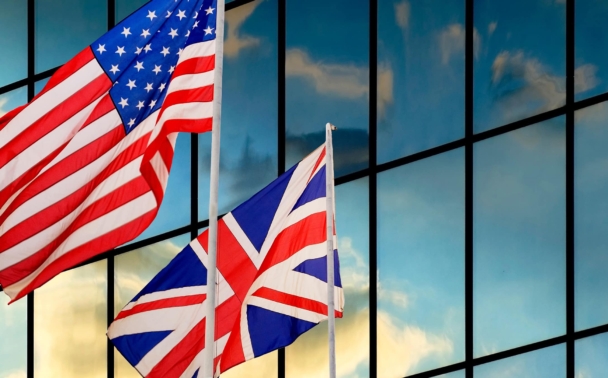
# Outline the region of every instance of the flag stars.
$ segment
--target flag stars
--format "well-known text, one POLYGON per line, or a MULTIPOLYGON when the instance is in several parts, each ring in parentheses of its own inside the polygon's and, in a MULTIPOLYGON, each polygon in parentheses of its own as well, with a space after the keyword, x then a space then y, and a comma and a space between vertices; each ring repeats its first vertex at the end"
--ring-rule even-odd
POLYGON ((195 12, 195 16, 194 14, 193 19, 196 19, 198 16, 198 12, 195 12))
POLYGON ((111 65, 111 69, 109 71, 113 73, 114 74, 115 74, 119 71, 121 70, 118 67, 118 65, 111 65))
POLYGON ((183 49, 181 48, 179 48, 179 51, 175 54, 180 55, 181 55, 181 54, 183 51, 183 49))
POLYGON ((130 80, 129 78, 128 82, 129 83, 125 85, 131 89, 129 90, 131 90, 136 87, 136 81, 134 80, 130 80))
POLYGON ((128 121, 128 126, 131 127, 135 124, 135 119, 130 119, 129 123, 128 121))
POLYGON ((151 109, 155 106, 157 101, 156 100, 152 100, 149 105, 150 109, 151 109))
POLYGON ((155 65, 155 68, 151 71, 155 72, 156 76, 157 75, 161 72, 162 72, 161 70, 161 66, 155 65))
POLYGON ((125 49, 124 51, 124 46, 122 47, 117 46, 117 49, 116 54, 119 54, 119 56, 123 56, 121 55, 126 53, 125 49))
POLYGON ((193 29, 198 27, 199 23, 198 19, 197 22, 196 20, 193 26, 193 29))
POLYGON ((189 37, 190 33, 190 31, 189 29, 185 35, 185 37, 189 37))
POLYGON ((150 18, 150 21, 153 21, 154 18, 158 18, 157 17, 155 13, 155 11, 148 11, 148 16, 147 14, 146 18, 150 18))
POLYGON ((126 99, 121 97, 121 102, 120 100, 119 105, 121 105, 124 110, 124 107, 129 105, 128 103, 128 99, 126 99))
POLYGON ((141 36, 145 38, 146 38, 152 34, 149 31, 149 29, 142 29, 142 33, 141 36))
POLYGON ((165 89, 166 85, 167 84, 163 83, 158 87, 160 88, 158 88, 161 92, 165 89))
POLYGON ((207 35, 212 34, 212 33, 214 29, 215 28, 210 28, 209 25, 206 29, 202 29, 205 31, 205 35, 207 35))
POLYGON ((104 45, 100 44, 99 44, 97 49, 95 50, 97 51, 101 54, 106 51, 105 47, 105 43, 104 45))
POLYGON ((141 110, 144 106, 145 107, 144 101, 139 101, 137 105, 135 106, 139 109, 137 110, 141 110))
POLYGON ((168 71, 169 73, 173 73, 175 69, 175 66, 170 66, 170 69, 168 71))
POLYGON ((173 29, 171 28, 169 33, 167 34, 169 35, 173 38, 172 39, 176 37, 177 35, 178 37, 177 29, 173 29))
POLYGON ((143 50, 147 53, 150 51, 152 51, 151 46, 151 44, 147 44, 144 48, 143 50))
POLYGON ((138 72, 142 69, 144 69, 143 62, 139 62, 139 60, 134 67, 135 68, 139 71, 138 72))
POLYGON ((147 86, 143 89, 146 90, 148 93, 153 90, 153 84, 151 83, 147 83, 147 86))
POLYGON ((163 54, 164 57, 166 57, 166 55, 170 54, 169 48, 165 47, 163 47, 163 51, 162 49, 161 54, 163 54))
POLYGON ((144 48, 138 47, 137 46, 135 54, 136 53, 138 55, 140 54, 143 49, 144 48))
POLYGON ((171 16, 172 12, 171 11, 167 11, 167 16, 166 14, 165 18, 169 18, 171 16))
POLYGON ((206 15, 209 15, 214 13, 212 12, 216 9, 211 7, 211 6, 207 9, 205 9, 206 15))
POLYGON ((186 18, 185 11, 181 10, 179 10, 177 15, 176 16, 176 17, 180 18, 180 22, 183 18, 186 18))
POLYGON ((120 33, 123 34, 126 38, 133 33, 130 32, 130 26, 129 28, 123 27, 123 31, 120 33))

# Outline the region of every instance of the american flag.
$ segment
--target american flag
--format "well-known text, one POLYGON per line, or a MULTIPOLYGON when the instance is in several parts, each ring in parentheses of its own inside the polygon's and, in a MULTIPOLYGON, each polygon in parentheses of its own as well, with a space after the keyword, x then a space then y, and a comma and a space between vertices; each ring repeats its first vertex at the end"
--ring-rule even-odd
POLYGON ((45 87, 28 105, 14 110, 0 119, 0 284, 14 302, 64 270, 136 237, 152 222, 162 201, 172 162, 177 132, 204 132, 212 129, 215 53, 216 2, 208 0, 152 0, 77 55, 54 74, 45 87))
MULTIPOLYGON (((290 344, 301 334, 327 318, 327 256, 325 148, 321 147, 240 206, 223 217, 218 223, 218 238, 214 367, 216 376, 241 363, 290 344)), ((205 344, 205 313, 208 288, 207 281, 207 256, 208 234, 206 230, 187 246, 124 307, 108 330, 108 336, 123 355, 144 377, 197 377, 202 367, 205 344)), ((335 316, 342 317, 344 301, 336 249, 335 255, 335 316)))

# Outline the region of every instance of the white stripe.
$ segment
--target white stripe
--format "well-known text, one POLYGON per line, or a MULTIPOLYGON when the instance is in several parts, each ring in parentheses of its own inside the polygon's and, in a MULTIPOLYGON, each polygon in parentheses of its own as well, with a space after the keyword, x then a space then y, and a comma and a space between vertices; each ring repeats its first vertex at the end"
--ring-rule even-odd
POLYGON ((163 291, 155 292, 141 296, 136 302, 131 302, 126 305, 121 311, 129 310, 138 305, 165 299, 175 298, 196 295, 206 294, 207 292, 206 286, 194 286, 190 287, 185 287, 165 290, 163 291))
POLYGON ((255 306, 271 310, 271 311, 283 314, 289 316, 297 318, 310 322, 314 323, 318 323, 326 319, 328 316, 323 315, 304 309, 291 306, 281 303, 273 301, 263 298, 252 296, 248 301, 249 305, 255 306))
POLYGON ((286 224, 283 226, 286 228, 299 222, 311 215, 314 214, 326 211, 326 197, 322 197, 314 200, 303 205, 299 207, 290 214, 287 218, 286 224))
POLYGON ((150 163, 162 187, 164 193, 168 179, 169 171, 164 162, 159 152, 157 151, 150 161, 150 163))
POLYGON ((165 331, 171 331, 179 327, 181 323, 186 316, 192 316, 200 305, 192 305, 188 306, 173 307, 148 311, 134 314, 122 319, 115 320, 108 329, 108 336, 112 339, 122 336, 146 332, 165 331))
POLYGON ((215 47, 215 39, 213 40, 205 41, 190 45, 185 48, 180 55, 177 67, 181 63, 189 59, 193 58, 197 58, 214 55, 216 50, 215 47))
POLYGON ((222 219, 225 223, 228 228, 232 233, 257 269, 259 269, 262 262, 260 255, 240 226, 237 222, 232 213, 227 213, 222 219))
POLYGON ((173 105, 165 109, 161 118, 157 123, 149 140, 148 145, 151 145, 152 143, 160 133, 165 122, 171 120, 184 120, 212 118, 213 112, 213 102, 191 102, 189 103, 182 103, 173 105))
POLYGON ((98 77, 104 73, 102 69, 95 59, 92 60, 66 79, 31 103, 5 126, 0 132, 0 149, 21 133, 26 131, 31 125, 54 108, 63 102, 75 93, 83 88, 98 77))
POLYGON ((195 89, 203 87, 212 85, 214 77, 214 70, 212 70, 207 72, 194 74, 187 74, 174 78, 170 83, 167 94, 181 90, 195 89))

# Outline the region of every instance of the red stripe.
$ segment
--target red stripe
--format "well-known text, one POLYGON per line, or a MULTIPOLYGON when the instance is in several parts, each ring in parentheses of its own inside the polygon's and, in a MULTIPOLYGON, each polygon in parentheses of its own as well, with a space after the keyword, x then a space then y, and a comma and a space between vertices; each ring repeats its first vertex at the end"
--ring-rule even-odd
POLYGON ((174 71, 172 77, 172 81, 177 77, 184 75, 202 73, 210 71, 215 68, 215 55, 210 55, 212 56, 198 57, 189 59, 182 62, 178 65, 174 71))
POLYGON ((160 120, 165 110, 174 105, 195 102, 209 102, 213 101, 214 85, 205 86, 193 89, 188 89, 176 91, 171 93, 167 95, 165 99, 161 110, 158 116, 160 120))
POLYGON ((100 101, 96 106, 89 116, 80 129, 81 130, 85 129, 89 125, 110 112, 115 109, 112 99, 108 92, 100 101))
POLYGON ((239 323, 234 323, 240 318, 241 303, 236 296, 233 295, 216 308, 216 316, 215 339, 217 340, 234 330, 232 329, 239 323))
MULTIPOLYGON (((298 296, 274 290, 274 289, 263 287, 251 295, 254 296, 270 300, 276 302, 303 309, 323 315, 328 316, 328 306, 324 303, 316 301, 311 299, 298 296)), ((336 317, 341 317, 341 311, 335 311, 336 317)))
POLYGON ((95 58, 91 49, 88 45, 86 48, 79 53, 55 72, 47 83, 44 88, 35 98, 39 97, 62 82, 68 78, 83 67, 88 63, 95 58))
POLYGON ((0 131, 15 117, 25 108, 26 108, 27 104, 20 106, 10 111, 1 117, 0 118, 0 131))
POLYGON ((63 102, 44 115, 39 119, 30 125, 23 125, 24 130, 0 150, 0 167, 4 166, 13 159, 30 146, 61 125, 87 106, 104 94, 111 86, 111 82, 104 73, 102 74, 63 102))
POLYGON ((220 363, 220 371, 224 372, 230 368, 245 362, 245 357, 243 351, 242 340, 241 335, 240 316, 234 324, 232 332, 229 337, 223 352, 222 355, 222 359, 220 363))
POLYGON ((145 303, 138 304, 129 310, 124 310, 119 313, 115 319, 116 320, 122 319, 132 315, 144 312, 174 307, 182 307, 200 304, 206 299, 206 294, 201 294, 197 295, 193 295, 163 299, 145 303))
POLYGON ((325 157, 326 153, 326 149, 324 147, 319 157, 316 162, 314 167, 308 180, 309 183, 312 178, 315 173, 315 172, 319 166, 323 161, 325 157))
MULTIPOLYGON (((14 302, 35 289, 47 282, 58 274, 83 262, 99 254, 131 240, 140 234, 144 229, 148 227, 156 215, 158 209, 154 209, 138 218, 106 234, 93 239, 76 248, 55 260, 45 269, 28 285, 17 294, 10 303, 14 302)), ((2 284, 2 276, 0 271, 0 284, 2 284)))

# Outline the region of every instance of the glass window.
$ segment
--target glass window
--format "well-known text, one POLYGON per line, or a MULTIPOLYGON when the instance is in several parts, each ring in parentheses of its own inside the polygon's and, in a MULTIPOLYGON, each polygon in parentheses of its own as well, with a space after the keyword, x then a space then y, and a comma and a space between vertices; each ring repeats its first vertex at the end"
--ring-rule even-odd
POLYGON ((36 0, 35 4, 36 10, 35 67, 37 73, 45 71, 63 64, 102 35, 107 29, 107 0, 64 0, 60 1, 52 0, 36 0))
POLYGON ((27 103, 27 87, 22 87, 6 93, 0 95, 0 117, 1 117, 12 110, 18 107, 27 103))
POLYGON ((608 91, 608 58, 608 51, 604 48, 608 43, 608 27, 605 20, 608 15, 608 2, 601 0, 576 0, 575 21, 575 47, 576 51, 575 56, 576 63, 575 78, 575 99, 579 100, 597 95, 608 91))
MULTIPOLYGON (((336 355, 337 377, 370 377, 369 368, 369 209, 368 179, 364 178, 336 187, 336 221, 340 270, 345 299, 344 317, 336 320, 336 355)), ((329 375, 328 360, 327 322, 323 322, 298 338, 299 339, 286 349, 286 377, 291 378, 324 377, 329 375)))
POLYGON ((462 148, 381 173, 378 177, 378 332, 378 375, 384 377, 401 377, 451 364, 464 360, 464 197, 464 152, 462 148))
POLYGON ((378 4, 378 101, 377 105, 378 139, 378 162, 382 163, 446 143, 464 137, 464 77, 465 47, 464 0, 430 1, 381 0, 378 4))
POLYGON ((474 184, 473 188, 474 230, 474 356, 482 356, 560 335, 565 333, 565 176, 565 117, 560 117, 480 142, 474 145, 474 184))
POLYGON ((236 366, 221 375, 222 378, 240 378, 244 377, 251 378, 272 378, 278 376, 278 352, 272 352, 262 356, 248 361, 242 364, 236 366))
POLYGON ((444 374, 434 377, 436 378, 465 378, 466 374, 465 375, 465 370, 460 370, 460 371, 444 374))
POLYGON ((26 377, 27 369, 27 299, 23 298, 9 306, 10 298, 2 292, 0 292, 0 336, 0 367, 0 378, 9 378, 26 377))
POLYGON ((576 112, 575 143, 575 298, 576 309, 575 324, 577 330, 598 326, 608 323, 608 303, 605 298, 608 287, 608 236, 606 232, 608 225, 608 199, 605 195, 608 191, 608 152, 606 148, 608 141, 608 103, 602 103, 576 112))
MULTIPOLYGON (((277 32, 277 0, 264 1, 258 0, 235 8, 226 13, 226 27, 224 51, 224 74, 223 78, 220 173, 219 213, 226 213, 267 185, 277 176, 277 100, 277 32)), ((208 219, 210 157, 211 153, 211 132, 199 135, 199 219, 208 219)))
POLYGON ((575 343, 575 362, 576 378, 587 378, 604 377, 608 376, 608 359, 605 357, 608 356, 608 333, 598 335, 578 340, 575 343))
POLYGON ((0 5, 0 35, 4 36, 0 41, 0 49, 3 53, 0 56, 0 87, 25 78, 27 75, 27 1, 19 0, 5 0, 0 5))
POLYGON ((487 130, 565 105, 565 60, 566 52, 565 25, 565 9, 566 1, 530 0, 474 0, 474 22, 475 26, 474 43, 475 54, 474 71, 474 131, 479 132, 487 130))
POLYGON ((474 378, 481 378, 566 378, 566 349, 564 344, 550 347, 485 364, 474 367, 474 378))
MULTIPOLYGON (((115 317, 129 301, 159 272, 190 242, 190 235, 186 234, 122 254, 115 257, 115 264, 114 277, 115 281, 114 310, 115 317)), ((141 376, 124 358, 115 348, 114 351, 115 357, 114 376, 117 378, 136 378, 141 376)))
POLYGON ((288 167, 296 163, 311 152, 325 141, 325 126, 328 121, 340 129, 333 135, 336 177, 366 168, 368 164, 369 82, 369 0, 335 0, 323 3, 321 10, 318 3, 306 1, 286 1, 286 139, 286 159, 288 167))
POLYGON ((35 84, 35 95, 36 95, 43 90, 45 86, 50 79, 50 76, 49 78, 38 81, 35 84))
POLYGON ((150 0, 115 0, 115 20, 117 24, 150 0))
POLYGON ((34 375, 40 377, 56 377, 71 378, 90 377, 101 378, 107 376, 107 261, 104 260, 75 269, 66 271, 35 291, 34 320, 35 337, 34 344, 34 375))

